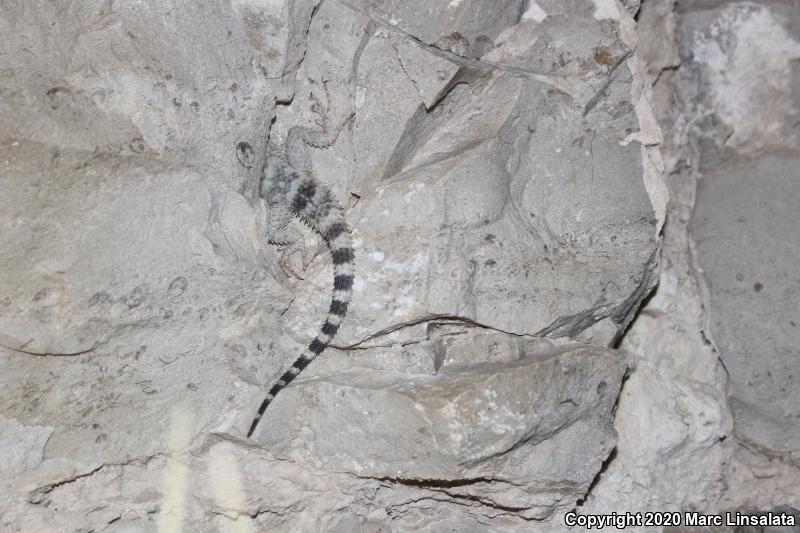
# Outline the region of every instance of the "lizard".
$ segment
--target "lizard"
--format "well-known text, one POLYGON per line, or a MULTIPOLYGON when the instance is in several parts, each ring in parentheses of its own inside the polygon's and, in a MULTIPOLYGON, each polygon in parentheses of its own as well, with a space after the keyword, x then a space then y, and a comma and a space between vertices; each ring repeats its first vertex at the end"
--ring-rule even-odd
MULTIPOLYGON (((321 236, 331 253, 333 264, 333 294, 326 318, 315 338, 270 389, 260 406, 247 434, 247 439, 253 435, 266 409, 280 391, 296 378, 305 367, 326 349, 338 331, 347 312, 351 297, 354 280, 354 253, 350 231, 341 206, 329 188, 314 177, 308 157, 305 153, 306 146, 325 148, 334 144, 341 130, 353 115, 347 116, 338 127, 331 129, 328 118, 331 104, 325 106, 311 93, 312 111, 319 117, 315 122, 319 129, 296 126, 289 129, 284 148, 268 143, 266 159, 260 177, 259 196, 267 202, 269 209, 268 243, 284 247, 284 252, 279 264, 286 273, 300 277, 290 269, 287 260, 292 251, 298 249, 297 240, 288 225, 293 216, 306 223, 321 236)), ((327 84, 323 85, 330 103, 327 84)))

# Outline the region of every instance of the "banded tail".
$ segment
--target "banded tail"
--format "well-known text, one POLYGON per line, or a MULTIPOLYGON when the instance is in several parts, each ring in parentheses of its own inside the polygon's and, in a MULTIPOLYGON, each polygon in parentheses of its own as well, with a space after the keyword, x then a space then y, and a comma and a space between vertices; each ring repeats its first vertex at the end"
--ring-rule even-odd
POLYGON ((248 439, 252 436, 266 409, 278 393, 285 387, 316 357, 324 351, 336 334, 345 316, 350 302, 354 278, 354 254, 349 230, 342 209, 328 188, 310 176, 301 176, 290 167, 283 158, 272 151, 268 156, 260 186, 260 195, 270 203, 280 203, 288 206, 295 215, 307 223, 323 237, 332 255, 334 276, 332 301, 326 318, 319 332, 306 349, 272 387, 261 404, 247 434, 248 439))

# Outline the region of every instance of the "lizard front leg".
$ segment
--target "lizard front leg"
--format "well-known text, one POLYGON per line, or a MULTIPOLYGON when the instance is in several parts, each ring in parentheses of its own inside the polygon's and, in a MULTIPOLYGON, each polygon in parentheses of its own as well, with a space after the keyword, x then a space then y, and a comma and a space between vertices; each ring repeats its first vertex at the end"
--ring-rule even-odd
POLYGON ((285 151, 289 164, 300 172, 309 176, 313 174, 310 158, 306 147, 325 148, 332 146, 336 141, 342 129, 353 116, 352 112, 348 113, 335 127, 331 122, 332 108, 331 97, 327 82, 323 82, 323 87, 325 94, 325 103, 323 103, 317 95, 311 93, 310 98, 312 102, 311 111, 318 116, 314 122, 317 127, 313 128, 297 126, 290 128, 286 138, 285 151))

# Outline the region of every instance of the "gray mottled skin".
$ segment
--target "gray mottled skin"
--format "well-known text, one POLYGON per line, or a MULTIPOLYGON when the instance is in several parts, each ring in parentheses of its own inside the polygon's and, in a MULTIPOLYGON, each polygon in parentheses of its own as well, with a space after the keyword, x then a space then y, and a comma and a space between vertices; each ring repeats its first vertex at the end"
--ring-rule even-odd
MULTIPOLYGON (((270 209, 269 243, 285 246, 289 250, 296 249, 296 241, 286 227, 292 215, 296 216, 320 234, 329 248, 333 259, 333 295, 326 319, 317 335, 289 368, 272 387, 260 406, 247 434, 248 438, 252 436, 265 410, 278 393, 292 381, 307 365, 327 347, 337 332, 345 316, 351 298, 354 276, 354 255, 350 233, 342 208, 336 200, 329 188, 314 178, 305 151, 305 146, 324 147, 332 145, 349 117, 337 128, 330 129, 327 118, 328 107, 323 107, 315 98, 312 110, 321 117, 316 123, 322 129, 316 130, 297 127, 290 129, 284 151, 270 145, 259 188, 259 195, 268 202, 270 209)), ((285 261, 289 254, 285 250, 281 266, 288 270, 288 265, 285 261)))

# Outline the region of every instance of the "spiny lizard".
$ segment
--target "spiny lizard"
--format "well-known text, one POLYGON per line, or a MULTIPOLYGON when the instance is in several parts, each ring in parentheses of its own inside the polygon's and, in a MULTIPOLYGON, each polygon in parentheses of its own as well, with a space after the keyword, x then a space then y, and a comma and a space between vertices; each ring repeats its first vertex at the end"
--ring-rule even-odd
MULTIPOLYGON (((310 164, 305 153, 305 145, 320 148, 330 146, 335 142, 340 131, 351 117, 349 115, 337 128, 331 128, 328 122, 329 105, 324 106, 312 95, 313 104, 312 109, 319 117, 316 122, 320 130, 297 127, 291 128, 287 136, 285 149, 281 150, 273 145, 269 145, 259 187, 259 195, 268 202, 270 210, 269 242, 285 247, 283 259, 278 263, 288 272, 293 274, 286 261, 290 252, 298 246, 287 226, 293 214, 321 235, 332 255, 334 276, 333 281, 333 294, 327 317, 319 332, 306 349, 272 387, 261 404, 247 434, 248 439, 252 436, 267 407, 279 392, 291 382, 314 358, 324 351, 339 329, 350 303, 354 279, 354 255, 350 231, 341 206, 336 200, 330 189, 313 177, 310 164)), ((326 83, 325 90, 330 102, 326 83)))

